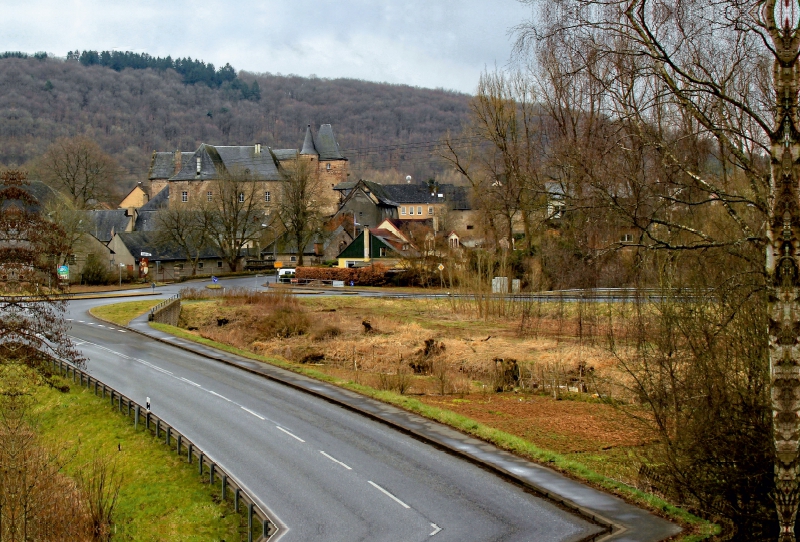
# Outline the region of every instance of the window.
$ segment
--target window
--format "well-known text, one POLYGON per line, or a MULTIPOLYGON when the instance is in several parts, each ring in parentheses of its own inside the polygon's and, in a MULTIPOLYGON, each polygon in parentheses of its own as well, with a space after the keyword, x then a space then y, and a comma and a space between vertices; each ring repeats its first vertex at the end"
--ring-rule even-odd
POLYGON ((213 193, 212 191, 208 191, 207 194, 207 201, 212 201, 213 197, 213 193))
POLYGON ((409 206, 409 215, 414 215, 414 210, 413 206, 409 206))
POLYGON ((331 165, 332 164, 328 163, 326 165, 326 170, 331 170, 331 165))
POLYGON ((386 257, 386 248, 384 247, 380 247, 379 252, 380 257, 386 257))
POLYGON ((466 228, 468 230, 472 230, 474 229, 474 225, 467 225, 466 228))
POLYGON ((295 256, 290 256, 290 262, 295 262, 297 261, 297 257, 295 256))
POLYGON ((630 243, 634 241, 633 236, 634 235, 629 233, 627 234, 623 234, 620 239, 621 242, 626 243, 630 243))
POLYGON ((244 193, 240 193, 238 199, 239 202, 242 203, 245 201, 245 197, 244 193))
POLYGON ((264 201, 266 202, 270 202, 271 200, 271 196, 269 191, 265 191, 264 201))
POLYGON ((188 191, 182 191, 181 194, 181 201, 183 202, 187 202, 188 200, 188 191))
POLYGON ((406 207, 404 206, 402 207, 401 208, 401 215, 406 215, 406 207))
POLYGON ((423 207, 419 206, 417 208, 417 215, 422 215, 422 208, 423 207))
POLYGON ((221 261, 217 261, 217 268, 222 268, 223 264, 223 262, 221 261))
POLYGON ((198 262, 198 269, 203 269, 204 267, 204 262, 198 262))
POLYGON ((432 216, 434 213, 434 208, 431 206, 429 206, 428 209, 428 215, 432 216))

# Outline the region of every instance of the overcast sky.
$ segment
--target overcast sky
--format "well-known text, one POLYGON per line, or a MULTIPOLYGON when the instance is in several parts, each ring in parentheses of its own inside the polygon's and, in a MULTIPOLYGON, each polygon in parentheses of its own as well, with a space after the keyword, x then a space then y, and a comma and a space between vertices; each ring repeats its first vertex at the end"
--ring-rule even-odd
POLYGON ((64 57, 69 50, 129 50, 158 56, 191 57, 221 66, 228 62, 238 70, 336 78, 343 77, 451 89, 473 93, 483 67, 503 66, 508 62, 511 50, 510 27, 530 18, 531 10, 514 0, 260 0, 158 0, 117 1, 111 0, 0 0, 4 20, 0 50, 45 51, 64 57))

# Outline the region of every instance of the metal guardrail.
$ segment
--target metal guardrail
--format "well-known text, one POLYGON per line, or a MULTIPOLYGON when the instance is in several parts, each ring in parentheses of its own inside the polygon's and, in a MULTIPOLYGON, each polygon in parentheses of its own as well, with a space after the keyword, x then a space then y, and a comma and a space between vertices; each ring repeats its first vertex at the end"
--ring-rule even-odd
POLYGON ((210 460, 204 451, 173 427, 134 401, 65 360, 52 359, 53 369, 58 371, 66 378, 72 377, 73 384, 77 381, 88 389, 94 388, 94 395, 101 393, 104 399, 108 393, 111 407, 116 406, 121 413, 126 412, 126 417, 130 419, 132 412, 134 427, 138 428, 141 420, 146 430, 152 432, 156 439, 164 438, 164 444, 171 448, 175 442, 175 450, 179 456, 185 448, 189 464, 194 463, 197 457, 198 472, 201 476, 208 473, 210 485, 214 485, 216 479, 220 482, 222 502, 231 497, 236 513, 243 513, 247 519, 248 527, 248 542, 265 542, 278 531, 278 527, 258 505, 253 498, 234 477, 218 464, 210 460))

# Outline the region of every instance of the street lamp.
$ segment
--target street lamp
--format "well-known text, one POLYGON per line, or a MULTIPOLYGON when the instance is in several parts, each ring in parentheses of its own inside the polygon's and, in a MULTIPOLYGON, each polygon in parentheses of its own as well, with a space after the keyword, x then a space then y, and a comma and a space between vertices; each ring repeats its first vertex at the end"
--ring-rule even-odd
POLYGON ((119 266, 119 286, 121 289, 121 272, 123 267, 125 267, 125 265, 124 263, 120 263, 119 266))

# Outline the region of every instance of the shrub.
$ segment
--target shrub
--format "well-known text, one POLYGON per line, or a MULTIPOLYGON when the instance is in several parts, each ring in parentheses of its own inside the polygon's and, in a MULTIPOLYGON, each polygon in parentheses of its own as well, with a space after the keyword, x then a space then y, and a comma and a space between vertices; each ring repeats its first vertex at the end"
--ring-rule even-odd
POLYGON ((381 286, 387 284, 388 280, 387 277, 388 269, 379 263, 371 266, 359 268, 331 268, 309 267, 300 267, 296 269, 296 279, 319 280, 339 280, 343 281, 347 284, 353 280, 354 285, 365 286, 381 286))
POLYGON ((83 268, 82 273, 83 281, 89 285, 101 285, 108 284, 114 280, 107 265, 98 255, 91 253, 88 256, 83 268))

